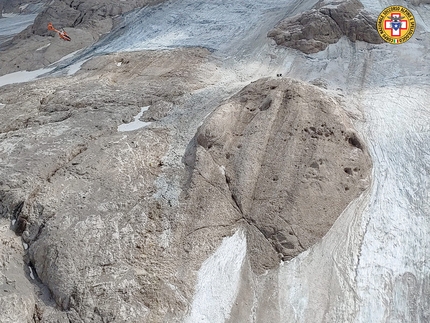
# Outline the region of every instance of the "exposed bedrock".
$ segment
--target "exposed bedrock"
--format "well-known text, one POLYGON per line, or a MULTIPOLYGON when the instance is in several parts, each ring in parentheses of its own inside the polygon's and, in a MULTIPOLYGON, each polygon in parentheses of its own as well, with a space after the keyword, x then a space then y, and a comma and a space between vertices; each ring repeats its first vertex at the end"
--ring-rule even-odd
POLYGON ((352 41, 363 41, 376 44, 384 42, 376 31, 376 16, 365 11, 360 1, 354 0, 332 2, 320 0, 313 9, 285 19, 280 22, 273 30, 268 33, 268 37, 273 38, 277 45, 294 48, 308 54, 318 52, 323 50, 329 45, 337 42, 342 36, 346 36, 352 41))
POLYGON ((19 85, 20 95, 10 90, 14 85, 2 87, 0 91, 0 108, 2 115, 0 123, 0 216, 9 219, 0 219, 0 244, 13 247, 5 255, 6 260, 0 264, 0 285, 10 282, 5 293, 0 293, 0 313, 15 314, 18 319, 8 320, 12 316, 0 315, 0 322, 34 322, 64 322, 159 322, 186 308, 181 298, 182 284, 174 280, 173 270, 179 261, 174 250, 181 243, 171 240, 168 234, 173 212, 165 199, 157 196, 157 181, 163 169, 163 158, 173 141, 170 128, 161 126, 149 127, 129 132, 118 132, 117 126, 131 122, 142 108, 152 104, 151 120, 159 120, 169 116, 184 94, 201 88, 207 79, 202 74, 201 64, 206 61, 208 51, 201 49, 180 49, 168 51, 157 51, 126 53, 102 56, 87 62, 76 76, 70 78, 46 79, 19 85), (26 283, 13 285, 19 279, 26 283), (179 290, 170 289, 174 284, 179 290), (25 247, 21 247, 21 236, 25 247))
MULTIPOLYGON (((242 227, 247 236, 247 261, 256 275, 278 266, 281 260, 291 259, 311 246, 324 235, 349 202, 369 186, 371 163, 363 141, 358 136, 339 102, 318 87, 289 79, 262 79, 252 83, 220 105, 210 106, 214 110, 197 130, 196 116, 201 114, 199 100, 183 106, 211 80, 208 71, 217 70, 207 62, 208 51, 201 49, 184 49, 170 51, 115 54, 96 58, 86 63, 75 77, 60 79, 53 85, 49 78, 21 85, 19 97, 5 87, 0 91, 0 101, 4 117, 0 125, 0 214, 9 220, 3 224, 21 235, 25 246, 15 251, 2 272, 8 272, 21 265, 19 275, 29 282, 8 291, 10 297, 22 297, 26 312, 38 322, 86 321, 101 322, 183 322, 195 294, 197 272, 225 238, 242 227), (125 133, 117 132, 117 125, 130 122, 142 107, 151 106, 143 118, 154 123, 145 128, 125 133), (189 129, 189 134, 184 134, 174 129, 189 129)), ((9 242, 19 246, 20 241, 15 238, 9 242)), ((8 304, 3 310, 13 312, 8 304)))
POLYGON ((186 156, 186 162, 192 169, 188 198, 195 212, 189 215, 190 229, 230 223, 234 221, 245 224, 248 229, 248 253, 254 271, 260 273, 266 269, 275 267, 281 259, 288 260, 309 248, 324 235, 347 205, 369 186, 371 162, 364 143, 353 129, 351 122, 338 103, 316 87, 288 79, 262 79, 249 85, 214 111, 199 129, 195 137, 197 148, 186 156))

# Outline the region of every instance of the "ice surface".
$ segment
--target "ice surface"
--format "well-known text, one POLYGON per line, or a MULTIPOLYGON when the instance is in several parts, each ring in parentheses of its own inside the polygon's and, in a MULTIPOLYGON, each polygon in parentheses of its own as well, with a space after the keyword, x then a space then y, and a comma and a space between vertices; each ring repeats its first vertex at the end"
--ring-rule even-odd
POLYGON ((33 71, 20 71, 0 76, 0 87, 9 84, 21 83, 30 81, 34 80, 38 77, 51 71, 55 69, 53 68, 42 68, 44 69, 40 69, 33 71))
POLYGON ((151 124, 151 122, 143 122, 139 120, 142 116, 144 112, 148 110, 149 106, 145 106, 147 107, 142 107, 140 113, 134 117, 134 121, 133 121, 129 123, 118 126, 118 131, 123 132, 136 130, 151 124))
POLYGON ((242 231, 238 231, 232 236, 224 239, 221 245, 212 256, 209 257, 202 265, 198 273, 198 280, 193 302, 190 316, 186 320, 187 323, 223 323, 228 319, 232 306, 237 294, 241 276, 241 271, 246 252, 246 239, 242 231))
POLYGON ((79 61, 69 66, 68 69, 67 75, 72 76, 70 75, 74 75, 77 71, 79 71, 81 67, 84 63, 90 59, 91 58, 87 58, 79 61))
POLYGON ((368 120, 365 132, 372 144, 375 163, 375 183, 370 206, 364 215, 368 220, 361 250, 360 262, 357 268, 357 288, 361 309, 358 316, 358 322, 378 322, 391 321, 398 317, 403 317, 403 322, 424 322, 424 315, 427 310, 428 288, 430 269, 430 250, 429 246, 430 228, 430 179, 428 175, 430 171, 430 155, 428 151, 430 136, 430 109, 428 105, 430 90, 429 86, 413 86, 405 84, 401 87, 385 87, 381 89, 368 89, 363 94, 363 105, 369 108, 367 112, 368 120))
MULTIPOLYGON (((308 80, 318 77, 325 79, 333 89, 342 88, 343 100, 348 108, 353 107, 361 112, 362 119, 355 122, 369 146, 374 165, 373 182, 370 192, 351 204, 320 243, 313 247, 310 251, 283 265, 279 273, 279 280, 283 282, 280 293, 280 302, 282 306, 281 321, 296 322, 352 322, 356 323, 377 322, 429 322, 428 297, 430 289, 430 247, 430 200, 430 181, 428 175, 430 168, 429 142, 430 138, 430 107, 427 102, 430 92, 430 66, 428 59, 429 34, 420 34, 421 40, 414 37, 404 45, 396 46, 387 44, 373 45, 360 42, 352 44, 345 38, 320 53, 301 58, 296 56, 286 75, 308 80)), ((418 23, 417 30, 426 30, 422 22, 430 19, 429 9, 422 5, 414 10, 418 23)), ((371 9, 386 8, 386 2, 372 2, 371 9)))
POLYGON ((4 17, 0 19, 0 44, 9 38, 25 29, 28 26, 32 24, 37 15, 37 14, 20 15, 10 14, 3 14, 4 17))

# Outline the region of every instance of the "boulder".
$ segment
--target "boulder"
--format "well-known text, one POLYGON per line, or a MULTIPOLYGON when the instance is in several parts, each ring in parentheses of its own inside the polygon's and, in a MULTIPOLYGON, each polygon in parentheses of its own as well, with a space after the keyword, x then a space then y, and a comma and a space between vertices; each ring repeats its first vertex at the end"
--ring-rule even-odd
POLYGON ((196 150, 185 159, 192 169, 191 188, 187 195, 194 211, 189 213, 189 230, 223 224, 230 225, 236 221, 244 224, 248 233, 248 253, 253 269, 258 273, 263 273, 266 269, 277 267, 280 261, 291 259, 309 248, 323 237, 347 205, 367 188, 370 182, 371 161, 365 145, 353 128, 351 123, 339 104, 317 87, 289 79, 262 79, 249 85, 214 111, 196 133, 196 150))

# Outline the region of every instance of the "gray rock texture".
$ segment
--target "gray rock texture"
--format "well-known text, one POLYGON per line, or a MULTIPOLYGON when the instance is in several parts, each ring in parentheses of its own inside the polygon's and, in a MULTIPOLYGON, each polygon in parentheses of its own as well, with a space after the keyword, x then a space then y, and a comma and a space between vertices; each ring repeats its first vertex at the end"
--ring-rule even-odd
POLYGON ((2 17, 2 13, 3 13, 26 14, 35 12, 32 10, 40 8, 40 5, 44 2, 40 0, 0 0, 0 18, 2 17))
POLYGON ((0 218, 0 314, 0 322, 31 322, 35 309, 35 304, 36 298, 29 267, 25 265, 22 255, 24 252, 24 248, 21 239, 10 230, 10 222, 4 218, 0 218))
MULTIPOLYGON (((45 2, 45 6, 37 16, 33 24, 18 34, 9 42, 0 46, 2 53, 0 57, 0 75, 2 75, 21 70, 33 70, 44 67, 75 51, 91 45, 103 35, 109 32, 113 26, 116 18, 129 11, 149 5, 154 5, 163 1, 160 0, 106 1, 93 0, 87 1, 65 0, 56 0, 45 2), (58 29, 64 28, 73 41, 67 42, 60 39, 55 32, 47 30, 47 26, 50 21, 58 29)), ((16 1, 12 7, 9 3, 7 8, 19 8, 20 4, 29 3, 33 1, 16 1)))
POLYGON ((430 0, 412 0, 409 2, 413 5, 428 4, 430 3, 430 0))
POLYGON ((262 79, 251 84, 213 110, 198 130, 191 120, 199 109, 186 112, 183 108, 188 96, 213 81, 208 75, 208 51, 201 49, 126 53, 99 57, 87 62, 76 76, 57 80, 46 79, 18 86, 6 86, 0 89, 0 99, 3 118, 0 125, 0 156, 1 208, 3 217, 13 221, 12 229, 21 236, 29 250, 15 249, 13 254, 19 266, 20 254, 25 253, 24 265, 28 282, 2 300, 5 311, 12 312, 9 301, 13 296, 23 309, 20 318, 40 322, 182 322, 189 309, 195 287, 196 273, 205 259, 213 253, 223 238, 242 228, 247 236, 248 258, 254 275, 258 275, 309 248, 324 235, 348 203, 369 185, 370 160, 365 147, 339 103, 314 86, 288 79, 262 79), (143 106, 151 106, 143 118, 155 123, 135 131, 118 133, 117 126, 131 121, 143 106), (180 142, 174 132, 190 124, 195 133, 184 154, 172 156, 180 142), (12 88, 23 94, 16 97, 12 88), (33 269, 31 280, 28 267, 33 269), (19 302, 27 290, 27 297, 19 302))
POLYGON ((112 25, 112 18, 116 17, 136 8, 140 8, 147 5, 153 5, 163 1, 157 0, 136 0, 119 2, 112 0, 107 1, 93 0, 53 0, 41 13, 36 19, 31 29, 31 33, 44 36, 52 33, 45 28, 49 21, 60 27, 68 28, 66 27, 75 28, 79 26, 82 28, 88 28, 100 33, 104 33, 109 31, 112 25))
POLYGON ((331 2, 320 0, 313 9, 285 19, 278 24, 273 30, 268 33, 268 37, 273 38, 277 45, 294 48, 308 54, 318 52, 324 50, 330 44, 336 43, 342 36, 346 36, 352 41, 363 41, 376 44, 384 42, 376 31, 376 17, 363 10, 363 6, 359 0, 351 0, 339 2, 331 2))
MULTIPOLYGON (((174 255, 166 251, 168 240, 163 235, 168 228, 168 213, 162 210, 162 202, 153 197, 157 190, 156 182, 163 165, 163 158, 172 140, 169 129, 161 128, 125 133, 117 131, 117 126, 132 120, 142 107, 162 99, 173 104, 183 95, 201 87, 199 67, 209 52, 197 49, 105 56, 87 63, 80 75, 53 83, 48 79, 20 86, 23 96, 14 96, 11 85, 1 88, 2 115, 1 130, 1 208, 3 216, 14 220, 12 227, 29 246, 25 263, 34 269, 35 280, 41 284, 35 287, 48 301, 38 298, 37 306, 42 322, 55 322, 64 315, 73 322, 84 320, 126 322, 155 322, 172 310, 179 311, 181 307, 168 303, 177 294, 163 281, 173 273, 168 268, 175 263, 174 255)), ((22 313, 34 313, 35 300, 31 298, 20 306, 28 305, 22 313)))
MULTIPOLYGON (((237 264, 238 273, 214 266, 214 270, 241 277, 231 304, 226 304, 224 322, 281 322, 280 286, 286 283, 277 279, 283 267, 311 251, 326 234, 347 206, 369 187, 372 166, 365 142, 354 129, 351 118, 356 107, 345 107, 345 102, 325 79, 312 76, 313 84, 288 78, 258 77, 273 74, 285 65, 267 66, 286 50, 267 46, 266 28, 258 38, 264 51, 250 55, 242 46, 235 59, 201 48, 187 48, 119 53, 91 58, 74 76, 46 77, 30 83, 0 86, 0 265, 0 322, 170 322, 190 322, 197 292, 209 287, 200 285, 201 271, 226 240, 236 236, 244 250, 243 264, 237 264), (140 112, 140 121, 151 122, 144 127, 127 132, 119 131, 118 127, 133 121, 140 112)), ((55 1, 39 17, 36 24, 14 40, 1 56, 1 72, 47 65, 54 59, 93 42, 114 23, 114 16, 142 5, 147 2, 55 1), (62 17, 74 42, 67 43, 46 34, 42 27, 51 18, 56 25, 62 17)), ((321 1, 316 10, 333 10, 321 1)), ((212 301, 222 297, 213 294, 212 301)), ((339 232, 331 229, 332 236, 339 232)))

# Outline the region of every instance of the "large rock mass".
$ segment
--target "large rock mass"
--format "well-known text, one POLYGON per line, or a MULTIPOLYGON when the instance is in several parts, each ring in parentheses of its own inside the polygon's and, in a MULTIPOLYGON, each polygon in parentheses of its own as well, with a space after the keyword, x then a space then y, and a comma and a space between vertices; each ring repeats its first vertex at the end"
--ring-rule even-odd
POLYGON ((228 219, 243 222, 248 230, 248 251, 253 269, 259 273, 276 266, 280 260, 289 260, 310 247, 328 231, 343 209, 369 185, 370 159, 365 147, 337 102, 328 97, 318 88, 287 79, 263 79, 253 83, 219 107, 205 122, 196 135, 197 148, 192 159, 189 155, 186 162, 193 170, 191 179, 192 203, 193 210, 197 205, 200 210, 192 219, 189 227, 196 228, 212 227, 215 223, 224 223, 228 219), (220 209, 220 200, 225 207, 220 209))
POLYGON ((352 0, 337 2, 320 0, 313 9, 285 19, 278 24, 273 30, 268 33, 269 37, 274 39, 277 45, 294 48, 308 54, 318 52, 324 50, 330 44, 336 43, 342 36, 346 36, 352 41, 363 41, 377 44, 383 42, 376 29, 376 17, 363 10, 363 6, 359 0, 352 0))
MULTIPOLYGON (((22 322, 182 322, 189 311, 195 288, 196 274, 204 261, 216 250, 223 238, 242 228, 247 238, 247 257, 254 275, 276 268, 282 260, 288 260, 310 247, 324 235, 348 203, 369 186, 371 164, 365 145, 354 130, 340 103, 315 86, 288 79, 261 79, 251 84, 213 110, 197 131, 198 101, 187 104, 198 90, 215 81, 218 68, 207 62, 209 52, 200 48, 166 51, 116 54, 95 58, 85 64, 76 76, 56 80, 48 79, 13 87, 23 95, 15 96, 11 85, 0 89, 0 108, 3 117, 0 122, 0 210, 3 217, 12 221, 11 228, 23 238, 24 248, 9 236, 1 238, 15 250, 1 268, 5 274, 21 267, 18 277, 28 276, 28 283, 16 284, 11 280, 0 281, 9 290, 0 303, 2 313, 13 313, 11 299, 19 301, 22 322), (131 121, 143 106, 151 106, 143 116, 154 124, 131 132, 117 132, 117 126, 131 121), (20 263, 19 253, 25 253, 25 263, 20 263)), ((8 321, 0 315, 0 322, 8 321)))

